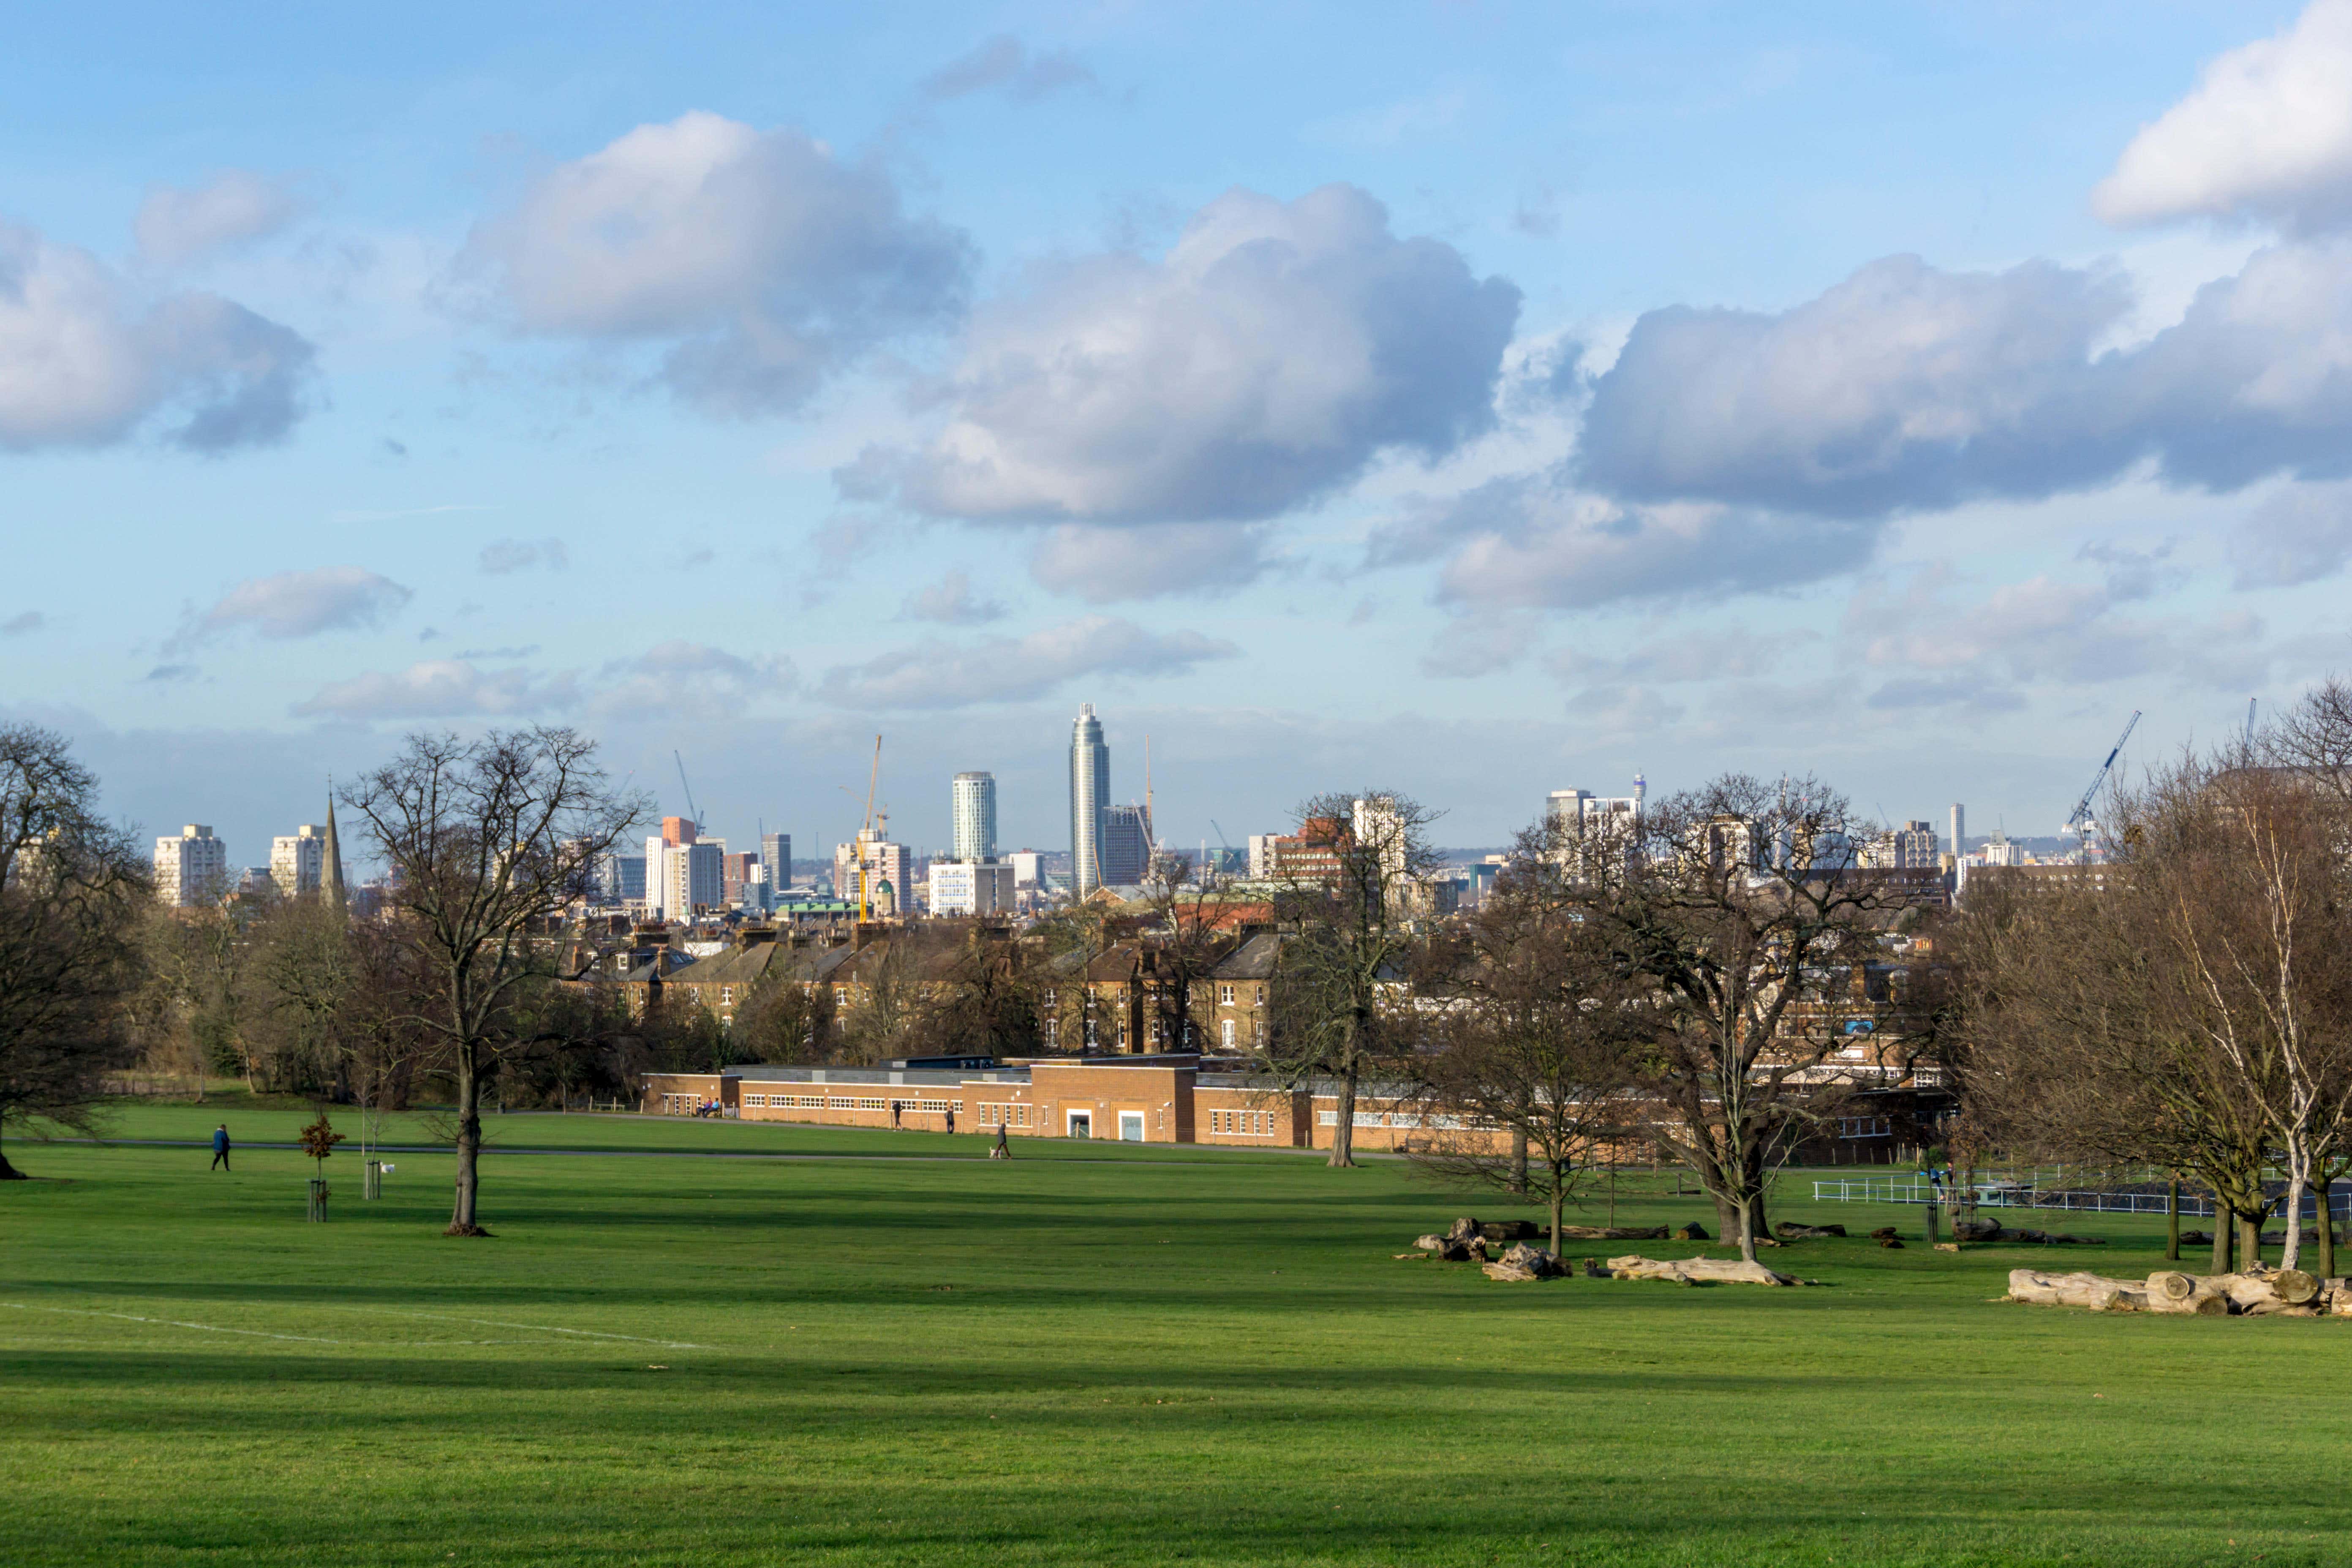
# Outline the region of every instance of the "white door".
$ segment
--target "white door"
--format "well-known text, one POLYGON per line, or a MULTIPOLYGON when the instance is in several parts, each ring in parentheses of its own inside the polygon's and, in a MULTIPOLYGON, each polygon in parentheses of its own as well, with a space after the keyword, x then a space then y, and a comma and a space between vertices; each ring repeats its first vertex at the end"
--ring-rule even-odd
POLYGON ((1090 1112, 1081 1111, 1072 1111, 1067 1114, 1067 1136, 1074 1139, 1087 1139, 1091 1137, 1090 1112))
POLYGON ((1118 1115, 1120 1142, 1141 1142, 1145 1140, 1145 1116, 1141 1111, 1122 1111, 1118 1115))

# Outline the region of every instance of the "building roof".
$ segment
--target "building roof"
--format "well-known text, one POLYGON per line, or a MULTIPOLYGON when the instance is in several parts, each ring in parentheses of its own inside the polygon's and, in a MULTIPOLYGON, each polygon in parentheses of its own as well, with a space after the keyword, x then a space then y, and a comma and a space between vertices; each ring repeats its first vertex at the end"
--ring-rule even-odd
POLYGON ((1212 971, 1212 978, 1217 981, 1269 980, 1274 974, 1286 937, 1285 933, 1263 932, 1252 936, 1212 971))

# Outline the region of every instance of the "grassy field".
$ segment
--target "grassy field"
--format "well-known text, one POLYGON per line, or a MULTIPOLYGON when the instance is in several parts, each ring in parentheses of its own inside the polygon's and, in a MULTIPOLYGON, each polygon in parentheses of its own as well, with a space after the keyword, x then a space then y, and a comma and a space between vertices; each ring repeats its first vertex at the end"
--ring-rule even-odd
MULTIPOLYGON (((291 1135, 301 1110, 236 1102, 125 1110, 112 1124, 121 1138, 198 1137, 225 1114, 244 1143, 232 1175, 208 1173, 202 1149, 11 1144, 11 1157, 41 1179, 0 1188, 0 1563, 2334 1563, 2352 1558, 2341 1457, 2352 1430, 2352 1325, 2331 1321, 2111 1317, 1992 1305, 2009 1267, 2053 1260, 2040 1249, 1884 1252, 1866 1240, 1800 1244, 1775 1260, 1826 1285, 1800 1292, 1594 1281, 1497 1286, 1468 1268, 1391 1258, 1457 1212, 1505 1213, 1426 1186, 1394 1162, 1337 1173, 1301 1157, 1025 1142, 1011 1163, 985 1162, 983 1140, 584 1116, 495 1120, 482 1201, 492 1240, 445 1240, 449 1157, 400 1153, 383 1202, 358 1204, 357 1161, 338 1156, 331 1223, 304 1224, 300 1155, 249 1146, 291 1135), (521 1154, 527 1147, 798 1159, 521 1154)), ((2106 1272, 2145 1272, 2160 1257, 2159 1222, 2102 1220, 2106 1272)), ((1810 1181, 1786 1179, 1780 1216, 1917 1226, 1918 1214, 1809 1204, 1810 1181)), ((1696 1199, 1627 1194, 1620 1220, 1712 1220, 1696 1199)))

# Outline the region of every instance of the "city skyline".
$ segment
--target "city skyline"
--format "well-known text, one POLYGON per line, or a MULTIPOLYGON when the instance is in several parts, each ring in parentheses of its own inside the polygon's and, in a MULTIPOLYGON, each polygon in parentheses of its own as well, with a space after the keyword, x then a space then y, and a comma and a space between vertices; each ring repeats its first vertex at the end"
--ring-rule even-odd
POLYGON ((673 750, 740 844, 782 798, 809 847, 848 837, 877 728, 901 837, 950 843, 943 775, 993 771, 1004 843, 1057 844, 1067 784, 1054 735, 1082 697, 1118 713, 1111 745, 1154 738, 1158 830, 1178 844, 1276 829, 1315 791, 1390 786, 1442 805, 1449 842, 1501 843, 1561 784, 1614 794, 1640 768, 1662 795, 1722 772, 1817 772, 1892 820, 1937 816, 1952 798, 2017 837, 2054 833, 2126 713, 2147 710, 2133 758, 2213 738, 2351 660, 2339 321, 2352 310, 2352 256, 2339 243, 2352 129, 2277 108, 2352 96, 2352 4, 2087 3, 2057 10, 1588 8, 1031 13, 989 26, 942 6, 790 17, 719 6, 652 28, 596 20, 557 30, 426 3, 386 50, 326 13, 272 23, 130 5, 117 26, 28 16, 0 63, 0 268, 35 284, 0 305, 0 340, 55 374, 0 378, 0 438, 18 568, 0 595, 0 713, 66 731, 144 837, 203 817, 254 865, 268 840, 312 817, 323 773, 356 776, 415 726, 571 722, 676 813, 673 750))

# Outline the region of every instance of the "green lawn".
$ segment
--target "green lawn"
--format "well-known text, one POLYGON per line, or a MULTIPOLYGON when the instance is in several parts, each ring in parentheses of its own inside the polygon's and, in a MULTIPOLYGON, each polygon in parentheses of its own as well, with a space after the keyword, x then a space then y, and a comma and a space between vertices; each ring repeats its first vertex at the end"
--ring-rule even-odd
MULTIPOLYGON (((2021 1261, 2145 1272, 2161 1256, 2158 1222, 2078 1222, 2117 1241, 2103 1254, 1804 1243, 1775 1257, 1829 1288, 1791 1292, 1596 1281, 1496 1286, 1471 1269, 1391 1258, 1457 1212, 1503 1213, 1427 1187, 1394 1162, 1339 1173, 1301 1158, 1023 1142, 1010 1164, 983 1161, 984 1140, 600 1117, 507 1117, 492 1129, 505 1147, 966 1156, 964 1160, 487 1157, 483 1205, 492 1240, 445 1240, 449 1157, 402 1153, 383 1202, 358 1204, 356 1161, 338 1156, 331 1223, 304 1224, 299 1155, 247 1147, 224 1176, 199 1149, 10 1144, 37 1181, 0 1185, 0 1563, 2337 1563, 2352 1558, 2342 1460, 2352 1422, 2352 1325, 2334 1321, 2109 1317, 1987 1304, 2021 1261)), ((194 1137, 226 1113, 218 1106, 127 1110, 120 1137, 194 1137)), ((1810 1181, 1788 1178, 1780 1215, 1917 1227, 1918 1214, 1809 1204, 1810 1181)), ((301 1108, 237 1103, 231 1129, 248 1143, 289 1137, 301 1108)), ((1696 1199, 1626 1197, 1620 1219, 1706 1220, 1696 1199)))

